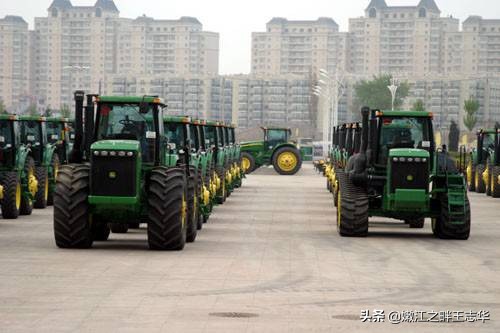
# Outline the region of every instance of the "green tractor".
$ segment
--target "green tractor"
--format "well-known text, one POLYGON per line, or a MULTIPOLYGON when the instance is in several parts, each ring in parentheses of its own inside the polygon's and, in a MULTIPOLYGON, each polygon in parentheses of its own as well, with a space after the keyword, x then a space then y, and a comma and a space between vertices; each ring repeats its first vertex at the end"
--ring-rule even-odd
POLYGON ((224 138, 227 143, 228 149, 228 169, 226 173, 226 190, 229 196, 234 190, 242 185, 242 179, 243 175, 241 171, 241 147, 236 141, 235 130, 235 126, 231 124, 226 124, 222 126, 224 134, 224 138))
POLYGON ((18 117, 13 115, 0 115, 0 197, 2 214, 4 219, 14 219, 21 215, 31 215, 33 206, 38 189, 38 183, 36 176, 35 162, 32 156, 32 152, 31 148, 22 143, 19 126, 18 117))
POLYGON ((485 193, 490 196, 497 198, 500 197, 500 129, 482 129, 477 132, 477 147, 469 155, 466 171, 468 187, 470 191, 475 191, 478 193, 485 193))
POLYGON ((108 239, 110 231, 109 225, 118 224, 126 225, 143 222, 147 224, 147 236, 150 249, 159 250, 183 250, 186 241, 188 220, 187 197, 187 182, 185 172, 180 166, 168 166, 167 139, 164 132, 163 111, 166 106, 161 98, 154 96, 107 96, 87 95, 87 104, 84 118, 83 113, 84 92, 78 90, 75 94, 75 138, 69 164, 61 167, 57 178, 54 199, 54 233, 57 246, 63 248, 90 248, 94 241, 104 241, 108 239))
POLYGON ((70 136, 71 136, 70 131, 69 121, 65 118, 60 118, 52 117, 46 119, 46 134, 48 143, 55 146, 56 148, 55 150, 61 164, 67 164, 68 162, 72 147, 70 136))
POLYGON ((212 151, 212 160, 213 182, 215 185, 215 202, 218 204, 223 204, 226 200, 228 195, 227 192, 227 187, 226 183, 228 180, 226 176, 229 169, 229 152, 228 154, 229 146, 225 141, 223 127, 222 123, 215 121, 207 121, 205 127, 205 137, 208 141, 208 145, 212 151))
MULTIPOLYGON (((47 120, 45 117, 33 116, 19 116, 21 142, 31 150, 31 155, 35 163, 35 176, 38 182, 38 190, 35 196, 34 207, 43 209, 48 205, 53 205, 53 194, 55 187, 55 182, 61 162, 57 152, 58 144, 60 140, 56 140, 51 125, 50 136, 48 135, 47 124, 47 120)), ((61 131, 57 135, 59 139, 64 134, 64 127, 61 127, 61 131)), ((50 125, 54 124, 51 120, 50 125)))
POLYGON ((263 165, 272 165, 277 172, 282 175, 291 175, 295 174, 301 169, 302 159, 301 153, 294 142, 290 142, 291 133, 291 129, 287 128, 274 128, 262 127, 264 137, 262 141, 241 142, 241 149, 242 167, 245 173, 250 173, 263 165))
POLYGON ((364 107, 362 113, 361 145, 359 152, 350 155, 345 168, 336 170, 336 178, 338 182, 337 223, 338 232, 343 236, 366 236, 368 232, 368 221, 370 216, 386 217, 403 220, 414 228, 422 228, 426 217, 432 218, 432 229, 435 236, 441 238, 468 239, 470 232, 470 209, 464 177, 457 169, 454 162, 448 155, 445 149, 436 150, 432 127, 432 113, 426 112, 396 111, 386 111, 382 112, 364 107))

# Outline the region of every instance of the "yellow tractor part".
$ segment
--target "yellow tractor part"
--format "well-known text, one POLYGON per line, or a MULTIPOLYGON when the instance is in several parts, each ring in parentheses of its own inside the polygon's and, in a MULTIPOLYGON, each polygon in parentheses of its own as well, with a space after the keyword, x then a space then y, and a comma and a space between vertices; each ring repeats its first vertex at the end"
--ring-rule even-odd
POLYGON ((243 157, 242 160, 241 164, 241 168, 246 172, 250 167, 251 164, 249 159, 247 157, 243 157))
POLYGON ((217 176, 215 176, 215 178, 216 190, 220 189, 221 185, 221 179, 217 176))
POLYGON ((484 184, 489 184, 489 169, 487 166, 486 168, 482 175, 484 184))
POLYGON ((202 190, 202 197, 203 203, 206 207, 210 202, 210 192, 205 185, 203 185, 202 190))
POLYGON ((38 190, 38 182, 35 176, 34 175, 34 170, 32 169, 30 169, 28 173, 28 189, 30 193, 34 196, 38 190))
POLYGON ((497 180, 497 184, 500 185, 500 175, 499 175, 497 180))
POLYGON ((278 155, 277 161, 278 167, 282 170, 286 172, 292 171, 296 167, 298 162, 296 156, 292 152, 286 151, 278 155))
POLYGON ((21 183, 20 185, 19 181, 16 187, 16 199, 15 203, 16 205, 16 209, 20 209, 20 208, 22 197, 21 183))
POLYGON ((185 225, 186 224, 187 210, 187 203, 184 195, 183 194, 181 209, 181 222, 183 229, 185 225))
POLYGON ((0 200, 4 198, 4 189, 2 185, 0 185, 0 200))
POLYGON ((472 175, 473 177, 472 168, 472 163, 470 160, 467 166, 466 171, 467 182, 469 186, 472 185, 472 175))
POLYGON ((232 176, 231 172, 228 171, 226 175, 226 180, 229 184, 230 183, 232 182, 232 176))

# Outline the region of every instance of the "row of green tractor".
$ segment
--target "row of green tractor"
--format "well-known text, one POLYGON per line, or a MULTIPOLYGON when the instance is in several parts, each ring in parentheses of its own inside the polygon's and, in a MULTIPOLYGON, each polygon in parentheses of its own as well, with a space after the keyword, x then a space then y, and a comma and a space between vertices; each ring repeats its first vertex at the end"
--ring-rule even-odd
POLYGON ((52 205, 56 179, 60 165, 66 163, 72 147, 68 120, 63 118, 49 118, 33 116, 0 115, 0 200, 3 219, 14 219, 21 215, 31 215, 33 208, 44 208, 48 205, 52 205))
POLYGON ((147 236, 150 249, 159 250, 182 250, 187 242, 193 242, 216 205, 223 204, 235 189, 241 186, 244 175, 241 165, 240 148, 236 141, 234 126, 218 122, 194 120, 189 117, 167 115, 165 102, 156 96, 110 96, 86 95, 86 106, 84 107, 85 92, 78 90, 75 94, 75 132, 73 149, 68 163, 60 168, 56 182, 54 197, 54 233, 57 246, 63 248, 90 248, 94 241, 107 241, 111 231, 117 233, 125 233, 130 228, 138 228, 142 222, 147 224, 147 236))
POLYGON ((467 154, 462 148, 460 162, 466 171, 468 190, 480 193, 484 193, 495 198, 500 198, 500 128, 493 129, 482 129, 477 132, 477 147, 467 154))
POLYGON ((326 161, 316 163, 316 167, 323 172, 327 179, 327 188, 332 192, 337 212, 337 230, 341 236, 362 237, 368 235, 369 217, 382 217, 402 220, 412 228, 424 228, 425 218, 431 218, 433 235, 443 239, 468 239, 471 225, 470 210, 465 177, 459 170, 444 146, 440 148, 436 147, 433 135, 432 113, 426 112, 372 110, 365 106, 361 112, 363 122, 344 124, 333 128, 332 148, 326 161))

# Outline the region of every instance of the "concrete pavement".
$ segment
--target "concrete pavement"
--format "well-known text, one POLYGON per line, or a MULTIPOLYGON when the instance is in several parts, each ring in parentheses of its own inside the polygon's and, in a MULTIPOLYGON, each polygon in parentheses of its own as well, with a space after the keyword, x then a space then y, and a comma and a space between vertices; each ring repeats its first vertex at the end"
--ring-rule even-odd
POLYGON ((337 235, 331 194, 326 191, 324 178, 314 174, 311 164, 306 164, 297 176, 278 176, 272 169, 264 168, 248 176, 243 185, 222 206, 218 207, 193 244, 188 244, 183 252, 156 252, 148 250, 145 229, 133 230, 125 235, 112 234, 109 241, 97 243, 89 250, 62 250, 54 246, 51 209, 33 211, 33 215, 15 220, 0 220, 0 332, 67 332, 71 331, 106 332, 118 331, 171 332, 407 332, 500 332, 500 201, 475 194, 471 195, 472 217, 472 233, 469 241, 446 241, 433 238, 428 220, 423 230, 412 230, 403 224, 374 219, 367 239, 343 238, 337 235), (434 323, 430 322, 390 324, 387 317, 391 311, 489 311, 491 318, 484 323, 434 323), (361 322, 361 310, 384 310, 385 323, 361 322))

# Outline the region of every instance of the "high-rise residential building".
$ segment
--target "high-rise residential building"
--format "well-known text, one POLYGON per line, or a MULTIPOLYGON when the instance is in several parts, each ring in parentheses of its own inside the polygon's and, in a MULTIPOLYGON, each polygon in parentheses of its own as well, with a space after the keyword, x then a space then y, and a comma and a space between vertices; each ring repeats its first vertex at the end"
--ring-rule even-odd
POLYGON ((15 111, 21 102, 29 98, 30 92, 30 69, 29 62, 30 56, 28 24, 20 16, 7 16, 0 20, 0 97, 9 111, 15 111))
POLYGON ((420 76, 427 73, 446 74, 448 68, 445 55, 445 41, 448 33, 455 33, 459 31, 459 20, 451 17, 441 17, 441 12, 433 0, 422 0, 415 6, 388 6, 384 0, 372 0, 366 9, 364 17, 349 19, 349 61, 346 68, 347 72, 370 74, 388 73, 420 76))
POLYGON ((219 37, 217 33, 203 31, 201 23, 196 18, 182 17, 177 20, 157 20, 144 16, 134 19, 120 18, 118 9, 112 0, 99 0, 92 6, 73 6, 70 0, 54 0, 48 9, 48 16, 35 18, 35 35, 33 47, 36 53, 34 61, 34 94, 47 106, 58 108, 63 104, 71 104, 72 92, 77 89, 81 89, 93 92, 102 92, 102 87, 107 75, 145 75, 158 74, 166 76, 213 75, 218 74, 219 37))
POLYGON ((324 17, 313 21, 294 21, 283 18, 274 18, 268 22, 266 32, 252 32, 252 65, 251 70, 252 74, 276 75, 297 74, 310 74, 322 69, 334 72, 338 66, 344 66, 346 58, 346 46, 347 34, 339 32, 339 27, 333 19, 324 17))
POLYGON ((484 74, 489 75, 493 74, 500 75, 500 19, 484 19, 479 16, 471 16, 463 22, 462 40, 463 38, 463 74, 484 74))

